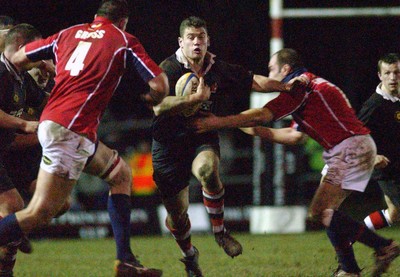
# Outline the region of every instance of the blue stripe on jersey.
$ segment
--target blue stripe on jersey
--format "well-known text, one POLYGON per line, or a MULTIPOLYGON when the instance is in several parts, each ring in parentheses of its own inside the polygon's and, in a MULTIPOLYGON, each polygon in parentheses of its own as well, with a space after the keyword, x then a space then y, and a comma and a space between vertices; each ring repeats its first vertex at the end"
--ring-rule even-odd
MULTIPOLYGON (((129 57, 128 55, 128 60, 130 63, 129 58, 132 59, 131 64, 133 64, 134 68, 139 74, 141 77, 146 83, 152 79, 156 76, 146 65, 137 55, 137 54, 132 51, 132 49, 128 49, 129 57)), ((129 64, 128 62, 128 66, 129 68, 129 64)))

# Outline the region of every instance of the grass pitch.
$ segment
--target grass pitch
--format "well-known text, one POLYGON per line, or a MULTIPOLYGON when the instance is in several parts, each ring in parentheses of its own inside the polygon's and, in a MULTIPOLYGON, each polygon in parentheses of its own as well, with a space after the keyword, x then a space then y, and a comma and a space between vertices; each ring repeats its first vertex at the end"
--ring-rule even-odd
MULTIPOLYGON (((229 257, 217 246, 212 235, 193 235, 193 244, 200 250, 200 264, 205 276, 216 277, 253 277, 330 276, 337 266, 335 259, 335 254, 324 231, 314 231, 300 234, 277 235, 273 234, 259 235, 253 235, 242 233, 237 233, 233 235, 242 243, 244 250, 242 255, 233 259, 229 257)), ((16 277, 51 277, 55 276, 82 277, 92 277, 113 276, 113 262, 115 255, 115 247, 112 239, 98 239, 88 240, 79 239, 75 240, 33 240, 34 252, 30 255, 19 253, 14 273, 16 277)), ((135 253, 144 265, 163 269, 165 277, 174 277, 185 276, 184 267, 179 260, 182 256, 171 236, 134 236, 130 241, 135 253)), ((372 251, 373 250, 357 242, 354 246, 359 265, 363 270, 363 276, 369 276, 373 264, 372 251)), ((378 232, 382 235, 400 241, 400 229, 396 226, 378 232)), ((394 261, 386 276, 400 276, 400 259, 394 261)))

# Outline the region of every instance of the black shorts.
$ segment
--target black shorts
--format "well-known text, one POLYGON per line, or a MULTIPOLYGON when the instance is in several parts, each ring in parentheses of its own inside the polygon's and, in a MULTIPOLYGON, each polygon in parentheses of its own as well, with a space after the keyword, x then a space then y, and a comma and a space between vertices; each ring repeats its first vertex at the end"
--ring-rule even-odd
POLYGON ((385 195, 389 197, 392 202, 395 206, 400 207, 400 179, 398 178, 396 179, 378 180, 378 183, 381 189, 385 195))
POLYGON ((2 193, 11 189, 15 188, 15 187, 11 179, 8 175, 7 171, 1 161, 0 159, 0 193, 2 193))
POLYGON ((199 153, 206 150, 213 150, 219 156, 220 152, 218 136, 205 138, 204 136, 194 139, 182 140, 170 143, 161 143, 153 139, 152 150, 153 167, 154 169, 153 178, 160 192, 163 197, 171 197, 179 193, 183 189, 188 186, 191 176, 192 162, 199 153))

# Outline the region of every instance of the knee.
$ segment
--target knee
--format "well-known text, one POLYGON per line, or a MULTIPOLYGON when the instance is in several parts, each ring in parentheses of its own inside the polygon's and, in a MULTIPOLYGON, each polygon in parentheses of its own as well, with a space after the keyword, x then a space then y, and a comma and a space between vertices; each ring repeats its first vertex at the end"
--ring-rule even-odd
POLYGON ((216 183, 216 178, 217 178, 216 174, 217 174, 215 170, 213 165, 209 163, 204 163, 199 167, 198 171, 198 175, 202 184, 207 184, 211 185, 214 183, 216 183))

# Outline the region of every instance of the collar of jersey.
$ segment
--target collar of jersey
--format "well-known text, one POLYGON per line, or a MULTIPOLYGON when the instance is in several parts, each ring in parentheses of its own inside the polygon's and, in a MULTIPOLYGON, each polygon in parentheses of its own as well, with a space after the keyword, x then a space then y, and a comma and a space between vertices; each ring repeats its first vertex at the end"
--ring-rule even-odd
POLYGON ((381 83, 377 86, 376 90, 376 93, 380 94, 385 100, 389 100, 393 102, 400 101, 400 98, 396 96, 394 96, 386 92, 381 89, 382 83, 381 83))

